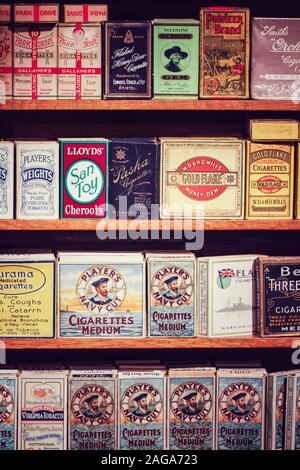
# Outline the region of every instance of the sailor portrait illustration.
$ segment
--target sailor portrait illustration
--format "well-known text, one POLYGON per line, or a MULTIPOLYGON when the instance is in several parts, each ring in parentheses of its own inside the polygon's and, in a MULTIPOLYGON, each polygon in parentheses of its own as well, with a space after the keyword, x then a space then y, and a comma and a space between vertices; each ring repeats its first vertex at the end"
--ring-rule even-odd
POLYGON ((151 412, 148 407, 148 402, 147 397, 148 399, 148 394, 146 393, 142 393, 137 396, 134 399, 137 405, 135 409, 131 412, 136 416, 143 417, 143 416, 147 416, 151 412))
POLYGON ((236 395, 232 397, 232 399, 235 403, 235 405, 231 405, 230 408, 231 413, 235 414, 237 416, 243 416, 250 412, 251 411, 251 407, 252 406, 248 405, 246 395, 247 397, 247 393, 243 392, 241 392, 236 395))
POLYGON ((178 46, 173 46, 172 48, 168 49, 164 52, 165 57, 170 61, 164 66, 168 71, 176 73, 177 72, 181 72, 184 68, 183 64, 181 62, 188 57, 188 53, 181 50, 182 49, 178 46))
POLYGON ((109 295, 108 283, 109 279, 110 278, 100 278, 93 282, 92 281, 92 286, 94 287, 96 291, 96 295, 95 295, 91 298, 90 299, 92 303, 99 305, 105 305, 112 301, 112 299, 109 295))
POLYGON ((96 418, 102 415, 105 411, 103 407, 99 406, 99 395, 94 394, 90 396, 84 400, 86 407, 85 409, 81 410, 83 415, 88 418, 92 418, 90 419, 96 418))
POLYGON ((199 413, 203 408, 203 404, 198 400, 197 399, 197 392, 190 392, 189 394, 184 397, 183 397, 186 403, 182 408, 181 410, 184 414, 189 416, 193 416, 199 413))
POLYGON ((166 285, 168 289, 163 293, 163 297, 164 297, 169 300, 176 299, 177 299, 182 296, 181 295, 179 291, 178 280, 178 276, 171 276, 171 277, 165 280, 164 282, 166 285))

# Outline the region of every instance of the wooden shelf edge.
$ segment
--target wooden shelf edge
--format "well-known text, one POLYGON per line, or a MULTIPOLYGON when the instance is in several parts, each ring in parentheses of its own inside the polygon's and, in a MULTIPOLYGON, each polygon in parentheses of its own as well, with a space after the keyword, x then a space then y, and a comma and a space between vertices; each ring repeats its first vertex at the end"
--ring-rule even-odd
POLYGON ((185 110, 189 111, 194 110, 204 111, 215 110, 242 111, 246 110, 261 111, 293 111, 300 112, 300 101, 266 100, 213 99, 209 100, 205 99, 195 100, 173 100, 168 100, 9 100, 4 104, 0 105, 0 110, 18 110, 22 111, 41 110, 97 110, 101 111, 142 110, 148 111, 155 110, 185 110))
POLYGON ((182 338, 146 338, 128 339, 105 338, 97 339, 93 338, 43 339, 2 339, 3 346, 8 349, 16 349, 21 350, 34 349, 176 349, 185 349, 208 348, 212 349, 219 348, 236 348, 240 349, 251 348, 291 348, 299 342, 296 337, 292 338, 268 338, 250 337, 228 338, 182 338))
POLYGON ((142 221, 130 220, 102 220, 80 219, 67 220, 0 220, 0 231, 82 231, 111 230, 115 231, 126 230, 168 230, 181 229, 185 231, 190 230, 206 230, 210 231, 231 230, 231 231, 260 230, 300 230, 300 220, 207 220, 203 221, 157 220, 146 220, 142 221))

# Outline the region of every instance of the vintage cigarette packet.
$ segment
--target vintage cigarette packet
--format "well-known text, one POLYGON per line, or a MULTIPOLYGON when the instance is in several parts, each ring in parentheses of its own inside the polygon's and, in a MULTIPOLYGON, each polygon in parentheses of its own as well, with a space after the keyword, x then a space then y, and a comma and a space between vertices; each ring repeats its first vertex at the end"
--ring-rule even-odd
POLYGON ((153 22, 153 41, 154 53, 153 76, 153 86, 154 98, 159 99, 198 99, 199 82, 198 78, 199 74, 199 22, 192 19, 155 19, 153 22))
POLYGON ((14 181, 14 142, 2 141, 0 139, 0 219, 12 219, 14 216, 14 196, 15 192, 14 181))
POLYGON ((20 374, 19 384, 20 390, 19 397, 18 424, 19 450, 66 450, 67 446, 67 383, 68 371, 61 370, 57 371, 49 370, 23 370, 20 374))
POLYGON ((249 98, 249 57, 250 29, 249 20, 250 16, 249 9, 216 7, 209 7, 200 9, 200 98, 249 98))
POLYGON ((243 218, 244 184, 244 142, 237 139, 227 139, 217 138, 213 139, 197 138, 161 138, 161 179, 160 200, 161 206, 160 210, 161 218, 193 218, 222 219, 231 218, 238 219, 243 218))
POLYGON ((215 438, 215 368, 171 368, 168 374, 168 393, 167 426, 168 450, 214 450, 215 438))
POLYGON ((164 370, 156 370, 119 372, 119 424, 118 428, 119 438, 119 450, 165 450, 165 439, 166 421, 165 417, 166 409, 166 382, 164 370))
POLYGON ((105 218, 107 214, 108 188, 108 139, 95 138, 93 139, 59 139, 60 143, 60 163, 61 167, 60 176, 60 218, 105 218))
POLYGON ((246 219, 292 219, 294 210, 294 149, 293 145, 274 143, 256 143, 248 141, 247 144, 246 169, 246 219))
POLYGON ((117 439, 117 385, 116 381, 117 377, 117 370, 106 370, 86 369, 82 370, 72 369, 70 373, 69 382, 69 449, 74 450, 112 450, 116 449, 117 439))
POLYGON ((200 336, 220 337, 235 336, 249 336, 253 334, 254 326, 253 319, 256 309, 255 294, 255 261, 258 255, 235 255, 231 256, 197 258, 197 271, 199 322, 199 332, 200 336))
POLYGON ((15 450, 17 447, 17 411, 18 389, 18 371, 10 369, 0 369, 0 451, 5 450, 15 450))
POLYGON ((140 337, 145 335, 145 319, 146 301, 144 292, 145 286, 145 272, 144 259, 141 253, 120 252, 114 253, 84 253, 80 252, 76 253, 60 252, 59 257, 59 337, 140 337))
POLYGON ((256 331, 259 336, 292 336, 300 334, 300 300, 298 294, 300 287, 300 257, 259 257, 256 263, 257 304, 256 325, 256 331))
POLYGON ((250 119, 250 140, 257 142, 294 142, 300 140, 300 122, 294 119, 250 119))
POLYGON ((147 253, 146 257, 147 261, 148 325, 149 336, 179 336, 192 337, 197 334, 196 284, 196 263, 194 254, 188 253, 179 255, 175 253, 163 254, 159 255, 155 254, 147 253))
POLYGON ((54 327, 56 306, 55 299, 55 259, 53 254, 38 254, 0 255, 0 314, 1 318, 0 327, 0 337, 49 338, 54 337, 54 327))
POLYGON ((104 4, 63 4, 64 18, 64 23, 72 23, 76 22, 85 23, 92 23, 103 22, 108 20, 108 6, 104 4))
POLYGON ((150 22, 107 22, 105 26, 105 83, 104 98, 151 98, 152 64, 152 26, 150 22))
POLYGON ((68 23, 60 23, 58 26, 58 99, 102 99, 102 65, 101 56, 102 52, 101 33, 101 23, 78 23, 74 24, 68 23))
POLYGON ((59 147, 57 142, 53 141, 44 141, 40 142, 32 141, 16 141, 16 217, 19 219, 58 219, 59 213, 59 147))
POLYGON ((267 373, 264 369, 219 369, 217 372, 217 410, 216 433, 217 450, 264 450, 265 401, 265 381, 267 373))

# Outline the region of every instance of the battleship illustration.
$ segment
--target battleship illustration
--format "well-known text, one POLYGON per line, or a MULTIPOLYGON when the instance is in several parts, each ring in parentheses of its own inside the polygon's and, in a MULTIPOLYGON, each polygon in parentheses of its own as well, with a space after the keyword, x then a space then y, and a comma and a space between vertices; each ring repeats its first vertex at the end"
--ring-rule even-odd
POLYGON ((242 302, 242 298, 240 296, 238 301, 234 300, 236 299, 228 298, 225 306, 218 310, 216 311, 219 312, 238 312, 247 310, 252 309, 252 305, 248 305, 242 302))

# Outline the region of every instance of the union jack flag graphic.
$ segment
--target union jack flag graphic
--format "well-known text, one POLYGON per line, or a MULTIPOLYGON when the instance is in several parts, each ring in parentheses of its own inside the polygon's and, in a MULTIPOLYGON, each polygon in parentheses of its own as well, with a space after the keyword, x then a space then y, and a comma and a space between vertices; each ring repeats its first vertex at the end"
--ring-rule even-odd
POLYGON ((234 277, 235 275, 234 270, 230 268, 218 270, 219 276, 221 279, 229 277, 234 277))

